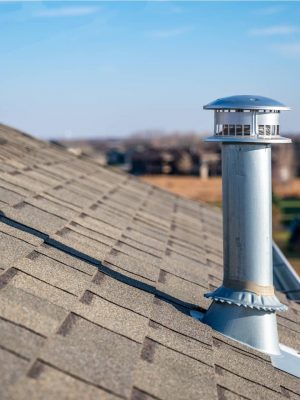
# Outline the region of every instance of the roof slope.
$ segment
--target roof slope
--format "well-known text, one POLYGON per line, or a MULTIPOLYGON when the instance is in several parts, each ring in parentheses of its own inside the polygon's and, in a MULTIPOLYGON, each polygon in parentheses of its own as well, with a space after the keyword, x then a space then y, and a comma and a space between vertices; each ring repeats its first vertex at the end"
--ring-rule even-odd
MULTIPOLYGON (((299 379, 275 369, 267 356, 224 337, 189 316, 190 309, 207 309, 209 302, 202 294, 220 284, 222 275, 221 215, 217 209, 181 198, 141 182, 133 177, 101 167, 88 158, 75 156, 58 146, 40 141, 2 125, 0 129, 0 238, 1 260, 0 293, 0 399, 130 399, 134 400, 171 399, 265 399, 300 398, 299 379)), ((278 317, 281 342, 300 349, 300 306, 279 295, 282 302, 289 304, 289 311, 278 317)))

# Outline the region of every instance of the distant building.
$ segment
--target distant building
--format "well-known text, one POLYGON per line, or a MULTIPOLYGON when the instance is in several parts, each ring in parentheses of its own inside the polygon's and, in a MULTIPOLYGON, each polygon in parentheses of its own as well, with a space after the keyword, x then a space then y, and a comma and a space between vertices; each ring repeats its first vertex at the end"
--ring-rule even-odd
POLYGON ((114 148, 110 148, 106 153, 106 161, 107 165, 115 166, 117 165, 121 165, 125 164, 126 160, 126 152, 122 149, 114 148))
POLYGON ((300 141, 298 144, 293 142, 293 144, 285 146, 272 146, 272 169, 273 179, 274 183, 288 184, 296 175, 299 176, 300 174, 300 165, 297 165, 297 159, 296 155, 297 147, 299 147, 299 157, 300 155, 300 141))

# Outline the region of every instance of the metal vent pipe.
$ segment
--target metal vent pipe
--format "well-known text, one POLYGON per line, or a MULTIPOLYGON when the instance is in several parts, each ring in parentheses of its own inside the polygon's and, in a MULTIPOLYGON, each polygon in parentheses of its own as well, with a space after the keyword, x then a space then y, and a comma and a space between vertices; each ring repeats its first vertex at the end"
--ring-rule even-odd
POLYGON ((203 321, 223 334, 268 354, 280 354, 277 330, 276 311, 283 311, 287 308, 280 303, 274 293, 273 280, 272 239, 272 202, 271 179, 271 143, 290 143, 290 139, 279 136, 279 110, 289 109, 278 102, 258 96, 235 96, 221 99, 207 105, 203 109, 213 109, 218 116, 214 118, 219 127, 215 130, 215 135, 207 140, 222 142, 223 226, 224 266, 223 285, 205 296, 214 300, 204 317, 203 321), (226 113, 226 118, 219 119, 219 112, 226 113), (276 129, 271 129, 274 124, 274 113, 276 113, 276 129), (226 122, 220 130, 220 119, 226 122), (264 121, 262 129, 262 123, 258 124, 258 120, 264 121), (238 130, 235 122, 238 121, 238 130))

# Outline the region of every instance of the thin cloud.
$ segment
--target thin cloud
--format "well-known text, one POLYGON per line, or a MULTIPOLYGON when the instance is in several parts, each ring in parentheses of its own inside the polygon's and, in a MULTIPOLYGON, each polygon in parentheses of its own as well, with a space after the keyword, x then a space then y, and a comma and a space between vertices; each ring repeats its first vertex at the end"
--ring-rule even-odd
POLYGON ((287 25, 279 25, 277 26, 272 26, 261 28, 256 28, 249 31, 249 35, 252 36, 279 36, 288 35, 299 32, 299 28, 295 26, 287 25))
POLYGON ((277 49, 281 54, 289 56, 298 57, 300 56, 300 42, 297 42, 293 43, 288 43, 280 45, 277 46, 277 49))
POLYGON ((192 27, 179 27, 181 28, 177 28, 166 30, 158 30, 150 32, 149 35, 150 36, 156 39, 164 39, 176 37, 181 36, 191 31, 192 29, 192 27))
POLYGON ((258 15, 266 16, 279 14, 285 10, 285 7, 278 5, 279 6, 274 5, 274 6, 267 7, 255 10, 255 14, 258 15))
POLYGON ((88 7, 79 6, 75 7, 62 7, 50 9, 45 9, 35 12, 33 16, 37 18, 49 18, 70 17, 74 17, 85 16, 93 14, 97 12, 99 8, 95 7, 88 7))

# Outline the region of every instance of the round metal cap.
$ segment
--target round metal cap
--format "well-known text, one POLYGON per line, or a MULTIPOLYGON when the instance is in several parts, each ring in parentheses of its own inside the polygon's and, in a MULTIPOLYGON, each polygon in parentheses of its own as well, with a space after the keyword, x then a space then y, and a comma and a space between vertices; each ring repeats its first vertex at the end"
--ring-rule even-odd
POLYGON ((203 107, 204 109, 213 110, 221 110, 223 109, 228 110, 232 109, 241 110, 257 110, 261 109, 266 110, 290 110, 290 108, 279 102, 275 100, 266 97, 253 95, 235 95, 237 96, 232 96, 218 99, 208 104, 203 107))

